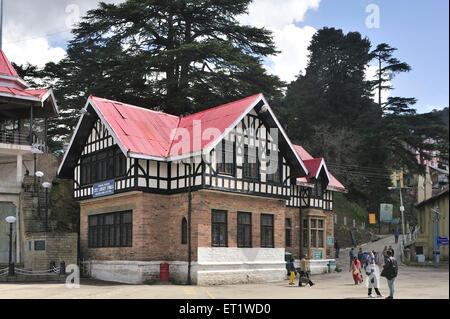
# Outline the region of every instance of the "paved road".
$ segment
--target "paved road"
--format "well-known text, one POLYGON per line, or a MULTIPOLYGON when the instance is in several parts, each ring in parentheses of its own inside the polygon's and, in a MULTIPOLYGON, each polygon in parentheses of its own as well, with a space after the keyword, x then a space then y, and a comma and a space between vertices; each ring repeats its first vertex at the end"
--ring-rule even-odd
MULTIPOLYGON (((202 287, 198 286, 158 285, 127 285, 89 280, 82 280, 80 288, 76 289, 69 289, 63 284, 12 284, 0 283, 0 299, 187 299, 322 299, 367 299, 367 289, 365 285, 354 286, 351 274, 347 270, 339 273, 316 275, 311 278, 317 285, 310 287, 288 286, 288 280, 273 283, 202 287)), ((399 268, 399 275, 396 281, 396 299, 449 299, 449 269, 407 267, 402 264, 399 268)), ((385 296, 390 291, 383 277, 380 284, 380 290, 385 296)))

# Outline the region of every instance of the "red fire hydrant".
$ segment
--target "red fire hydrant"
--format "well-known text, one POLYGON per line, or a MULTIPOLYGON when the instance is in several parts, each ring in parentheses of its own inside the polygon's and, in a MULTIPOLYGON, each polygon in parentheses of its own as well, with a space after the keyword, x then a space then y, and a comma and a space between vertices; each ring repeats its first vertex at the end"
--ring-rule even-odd
POLYGON ((167 263, 161 263, 160 266, 160 282, 169 282, 169 264, 167 263))

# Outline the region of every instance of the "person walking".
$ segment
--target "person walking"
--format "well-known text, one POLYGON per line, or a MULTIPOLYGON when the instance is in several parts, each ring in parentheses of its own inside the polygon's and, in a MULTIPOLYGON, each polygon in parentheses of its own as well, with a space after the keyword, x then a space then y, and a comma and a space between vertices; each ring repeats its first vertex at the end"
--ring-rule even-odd
POLYGON ((387 257, 388 259, 387 255, 387 253, 388 249, 387 246, 385 246, 382 252, 384 264, 387 262, 387 257))
POLYGON ((358 255, 357 253, 357 258, 360 262, 361 263, 362 263, 363 253, 362 248, 359 248, 358 255))
POLYGON ((387 261, 384 266, 381 275, 387 279, 387 282, 389 287, 390 293, 388 297, 385 298, 388 299, 394 299, 394 281, 398 274, 398 265, 396 260, 392 255, 391 251, 387 251, 387 255, 388 257, 387 261))
POLYGON ((367 280, 366 281, 368 289, 368 297, 371 298, 375 298, 372 294, 372 289, 374 289, 378 297, 383 297, 378 288, 379 288, 379 271, 378 267, 375 262, 375 257, 373 251, 371 251, 368 259, 368 263, 366 267, 365 268, 365 272, 367 276, 367 280))
POLYGON ((363 282, 361 276, 361 262, 356 258, 355 258, 352 264, 352 273, 355 284, 356 285, 358 285, 358 283, 362 283, 363 282))
POLYGON ((394 256, 394 250, 391 245, 390 245, 388 249, 389 250, 390 250, 392 254, 391 255, 393 258, 394 256))
POLYGON ((334 245, 335 251, 335 257, 336 259, 339 258, 340 245, 339 244, 338 240, 336 240, 334 245))
POLYGON ((289 265, 290 274, 290 278, 289 285, 295 285, 294 281, 297 274, 294 263, 294 259, 291 259, 289 265))
POLYGON ((350 252, 349 253, 349 262, 350 266, 349 268, 349 272, 351 272, 352 268, 352 263, 355 257, 354 248, 351 248, 350 252))
POLYGON ((397 244, 398 243, 399 233, 397 228, 394 233, 395 240, 395 244, 397 244))
MULTIPOLYGON (((361 247, 360 246, 358 253, 357 258, 360 263, 361 267, 363 264, 363 256, 364 254, 361 247)), ((362 273, 360 274, 361 278, 361 282, 363 281, 363 277, 362 273)))
MULTIPOLYGON (((310 278, 310 273, 308 263, 308 259, 307 261, 308 256, 305 254, 304 254, 300 262, 300 277, 305 277, 306 277, 309 282, 308 283, 310 286, 311 288, 314 284, 310 278)), ((303 287, 301 278, 299 280, 299 287, 303 287)))

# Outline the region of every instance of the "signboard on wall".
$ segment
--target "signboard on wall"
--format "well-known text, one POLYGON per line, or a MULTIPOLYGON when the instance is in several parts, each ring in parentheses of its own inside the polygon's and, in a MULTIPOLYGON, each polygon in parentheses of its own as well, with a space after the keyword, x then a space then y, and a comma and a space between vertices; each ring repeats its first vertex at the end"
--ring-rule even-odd
POLYGON ((376 214, 374 213, 369 213, 369 224, 376 224, 376 214))
POLYGON ((447 236, 438 236, 437 241, 438 246, 448 246, 449 244, 449 240, 447 236))
POLYGON ((314 253, 314 259, 322 259, 322 250, 315 250, 314 253))
POLYGON ((334 243, 334 238, 332 237, 328 237, 328 245, 333 245, 334 243))
POLYGON ((110 195, 114 194, 114 188, 115 182, 114 180, 110 180, 105 182, 99 183, 93 185, 93 198, 95 198, 110 195))
POLYGON ((380 222, 392 222, 393 220, 393 205, 391 204, 380 204, 380 222))

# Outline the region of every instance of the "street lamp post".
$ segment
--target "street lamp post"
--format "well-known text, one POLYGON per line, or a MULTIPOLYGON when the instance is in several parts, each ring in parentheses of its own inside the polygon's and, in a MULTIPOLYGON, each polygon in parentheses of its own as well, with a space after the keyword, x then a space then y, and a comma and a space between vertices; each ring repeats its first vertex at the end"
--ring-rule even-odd
POLYGON ((434 213, 434 224, 435 228, 434 249, 434 255, 435 265, 437 268, 438 262, 438 252, 439 254, 438 247, 438 218, 440 214, 438 210, 437 212, 437 208, 433 209, 432 208, 432 212, 434 213))
MULTIPOLYGON (((400 197, 400 208, 402 223, 402 242, 404 245, 405 233, 404 216, 404 211, 405 209, 403 204, 402 191, 402 187, 393 187, 388 187, 389 190, 392 190, 399 189, 400 197)), ((410 187, 403 187, 404 188, 412 188, 410 187)))
POLYGON ((399 190, 400 196, 400 208, 402 223, 402 231, 403 237, 402 235, 402 240, 403 246, 405 243, 405 232, 404 215, 404 211, 405 209, 403 204, 402 195, 402 189, 400 186, 399 190))
POLYGON ((38 203, 38 215, 40 218, 40 181, 41 179, 44 175, 44 173, 40 171, 37 171, 35 174, 35 175, 38 179, 37 189, 38 203))
POLYGON ((52 185, 52 184, 48 182, 45 182, 41 185, 44 187, 45 191, 45 200, 46 204, 45 211, 45 232, 48 232, 48 192, 52 185))
POLYGON ((9 252, 9 257, 8 272, 8 276, 14 276, 15 272, 14 271, 14 264, 12 261, 12 241, 13 225, 16 221, 16 217, 12 216, 9 216, 5 218, 6 222, 10 224, 10 233, 9 252))
POLYGON ((37 188, 36 172, 37 166, 37 153, 39 153, 39 151, 35 145, 33 145, 32 154, 33 152, 34 168, 34 191, 36 194, 37 188))

